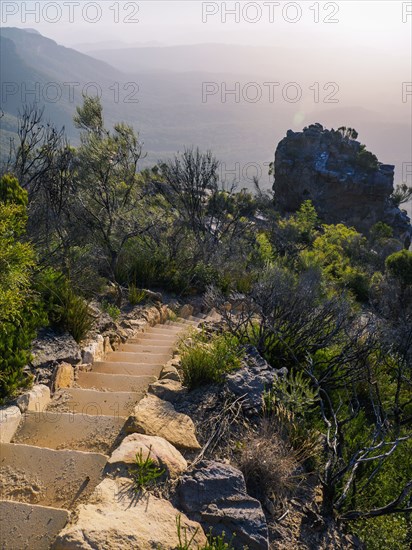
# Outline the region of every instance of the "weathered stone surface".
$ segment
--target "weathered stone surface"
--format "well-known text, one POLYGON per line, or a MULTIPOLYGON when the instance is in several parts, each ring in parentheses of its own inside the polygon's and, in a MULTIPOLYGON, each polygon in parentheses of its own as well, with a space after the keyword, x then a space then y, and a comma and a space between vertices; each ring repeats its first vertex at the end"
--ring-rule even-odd
POLYGON ((126 437, 118 448, 114 451, 109 459, 109 464, 130 466, 135 463, 136 454, 142 452, 143 460, 149 456, 162 469, 166 470, 171 477, 175 477, 179 475, 187 469, 187 462, 177 449, 162 437, 154 436, 150 436, 138 433, 134 433, 126 437))
POLYGON ((22 416, 20 410, 17 406, 1 407, 0 410, 0 443, 9 443, 14 436, 16 432, 20 422, 22 416))
POLYGON ((173 381, 181 382, 181 378, 177 369, 171 362, 168 362, 162 369, 159 377, 161 380, 166 379, 175 380, 173 381))
POLYGON ((89 504, 80 506, 76 523, 67 526, 59 535, 54 546, 54 550, 90 550, 94 549, 105 550, 150 550, 173 550, 179 543, 176 526, 176 518, 180 515, 182 528, 187 530, 188 539, 194 536, 193 547, 205 545, 206 538, 200 525, 190 520, 173 507, 171 503, 148 494, 137 500, 131 489, 130 480, 121 478, 116 480, 106 478, 96 489, 89 504))
POLYGON ((104 344, 105 344, 103 336, 99 334, 95 338, 94 340, 87 343, 82 349, 82 363, 89 363, 93 364, 95 361, 99 361, 103 359, 105 354, 104 344))
POLYGON ((156 324, 161 322, 161 315, 159 310, 155 307, 151 307, 143 313, 143 316, 149 325, 152 326, 156 325, 156 324))
POLYGON ((180 396, 187 392, 186 388, 183 388, 181 382, 165 378, 149 385, 148 392, 160 398, 172 403, 176 401, 180 396))
POLYGON ((50 550, 53 541, 62 528, 66 525, 70 515, 67 510, 24 503, 5 500, 0 502, 1 533, 0 537, 2 550, 50 550))
POLYGON ((104 354, 114 351, 111 344, 110 338, 109 336, 105 336, 104 339, 104 347, 103 345, 104 350, 104 354))
POLYGON ((81 360, 81 355, 79 346, 70 334, 66 333, 60 334, 50 329, 42 329, 37 338, 33 343, 32 350, 32 354, 33 358, 31 364, 35 369, 55 365, 61 362, 65 362, 74 365, 78 364, 81 360))
POLYGON ((56 367, 54 374, 53 381, 53 387, 55 391, 62 388, 71 388, 74 383, 74 370, 73 366, 67 363, 62 363, 56 367))
POLYGON ((260 413, 263 403, 263 392, 271 388, 275 377, 280 373, 271 367, 253 346, 247 347, 245 358, 243 362, 243 367, 237 371, 227 376, 227 386, 229 390, 237 396, 244 396, 242 400, 242 406, 244 410, 253 413, 260 413))
POLYGON ((409 218, 399 208, 395 207, 390 198, 393 191, 394 166, 377 163, 369 163, 359 141, 344 138, 339 131, 325 129, 319 124, 313 124, 299 132, 288 131, 286 136, 278 145, 275 156, 275 179, 273 188, 277 205, 284 212, 296 211, 304 200, 312 201, 322 219, 328 223, 344 223, 366 233, 377 221, 382 221, 393 227, 395 236, 410 244, 412 229, 409 218))
POLYGON ((179 314, 180 317, 186 319, 191 316, 193 315, 194 310, 193 306, 189 304, 186 304, 180 309, 179 314))
POLYGON ((137 432, 149 435, 156 435, 162 437, 178 448, 187 449, 199 449, 201 448, 195 434, 195 427, 192 420, 186 415, 176 411, 171 403, 162 400, 150 394, 149 396, 140 401, 136 407, 133 414, 129 419, 126 428, 129 433, 137 432))
POLYGON ((215 462, 202 461, 194 470, 183 475, 178 491, 181 505, 184 511, 192 518, 202 524, 206 532, 211 528, 215 535, 226 533, 229 537, 235 533, 234 544, 236 549, 243 549, 244 545, 250 550, 263 550, 268 548, 268 531, 265 517, 259 502, 248 495, 243 474, 232 466, 215 462))
POLYGON ((50 390, 48 386, 41 384, 33 386, 31 390, 25 393, 17 398, 17 405, 21 412, 31 411, 35 411, 40 412, 44 411, 50 401, 50 390))

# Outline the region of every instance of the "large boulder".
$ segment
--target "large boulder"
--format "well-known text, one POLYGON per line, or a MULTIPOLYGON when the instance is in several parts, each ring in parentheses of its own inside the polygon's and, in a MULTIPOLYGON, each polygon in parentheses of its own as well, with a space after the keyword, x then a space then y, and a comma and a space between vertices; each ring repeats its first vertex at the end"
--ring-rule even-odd
POLYGON ((172 550, 176 548, 179 542, 176 524, 176 520, 180 514, 182 534, 186 531, 189 540, 193 535, 193 547, 205 545, 206 538, 200 525, 190 520, 176 509, 167 501, 148 494, 142 498, 136 499, 131 487, 130 479, 121 478, 114 480, 107 477, 96 489, 87 505, 80 505, 75 521, 67 526, 59 535, 53 546, 54 550, 90 550, 94 549, 105 550, 172 550))
POLYGON ((206 532, 211 528, 214 535, 220 535, 224 532, 228 541, 234 533, 233 543, 236 549, 242 549, 246 546, 250 550, 263 550, 268 548, 268 530, 264 514, 259 502, 247 494, 245 481, 242 473, 231 465, 210 461, 203 461, 193 470, 183 475, 178 491, 181 508, 193 519, 201 523, 206 532))
POLYGON ((195 427, 190 417, 175 410, 172 404, 153 395, 149 395, 140 401, 136 407, 127 424, 126 428, 129 433, 135 432, 162 437, 178 448, 189 450, 196 450, 201 448, 199 443, 196 438, 195 427))
POLYGON ((187 469, 187 462, 177 449, 162 437, 145 435, 143 434, 135 433, 126 437, 119 446, 112 454, 108 461, 109 464, 116 466, 131 466, 135 463, 137 454, 141 453, 144 460, 149 456, 157 465, 160 469, 164 469, 171 477, 176 477, 187 469))
POLYGON ((276 202, 280 210, 287 213, 296 211, 304 200, 311 200, 324 221, 331 224, 340 223, 355 227, 360 232, 367 233, 372 226, 380 220, 393 227, 395 236, 402 239, 406 244, 410 243, 412 228, 408 216, 393 204, 390 198, 393 191, 394 166, 376 162, 371 154, 365 151, 360 142, 343 136, 339 131, 325 129, 318 123, 305 128, 302 132, 288 131, 286 137, 280 141, 276 150, 274 167, 275 177, 273 188, 276 202))

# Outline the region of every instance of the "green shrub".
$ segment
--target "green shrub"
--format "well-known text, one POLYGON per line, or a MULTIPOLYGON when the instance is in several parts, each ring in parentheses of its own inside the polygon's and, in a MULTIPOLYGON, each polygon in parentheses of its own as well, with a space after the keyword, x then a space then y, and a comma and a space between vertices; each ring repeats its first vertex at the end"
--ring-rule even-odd
POLYGON ((370 282, 370 278, 368 274, 358 269, 348 267, 345 272, 341 276, 341 282, 344 288, 346 288, 351 291, 356 299, 360 302, 365 302, 369 299, 370 282))
POLYGON ((129 471, 132 478, 135 492, 139 492, 143 490, 154 486, 159 478, 165 473, 165 470, 159 468, 155 461, 150 457, 151 451, 151 447, 149 447, 149 452, 145 458, 143 458, 143 453, 142 449, 136 454, 134 467, 129 471))
POLYGON ((111 303, 106 300, 103 300, 101 304, 102 310, 110 316, 114 321, 118 319, 120 316, 121 312, 119 308, 115 305, 111 303))
POLYGON ((128 297, 128 299, 131 305, 137 305, 142 303, 146 300, 147 296, 147 292, 145 290, 139 289, 134 285, 133 284, 129 286, 128 297))
POLYGON ((264 405, 264 414, 270 420, 277 432, 283 436, 293 448, 295 460, 301 462, 313 459, 320 451, 319 434, 313 426, 312 415, 318 402, 318 394, 312 387, 309 379, 300 372, 290 374, 286 377, 275 378, 271 389, 265 392, 263 397, 264 405))
POLYGON ((0 402, 16 393, 19 388, 26 386, 32 381, 24 375, 23 367, 29 362, 31 342, 36 334, 36 329, 46 321, 37 295, 33 289, 33 273, 36 266, 36 260, 34 250, 30 244, 22 241, 25 237, 27 217, 26 207, 27 201, 27 193, 20 187, 16 178, 6 175, 1 178, 0 183, 0 402))
POLYGON ((77 295, 73 289, 69 280, 61 273, 49 268, 39 273, 36 279, 36 286, 41 296, 48 319, 51 326, 69 332, 77 342, 81 342, 85 338, 92 327, 93 321, 87 302, 81 297, 77 295))
POLYGON ((238 339, 234 336, 226 333, 222 335, 213 336, 208 342, 203 333, 193 335, 189 342, 180 344, 181 362, 181 367, 183 374, 183 381, 186 386, 191 389, 210 383, 221 383, 225 374, 240 367, 241 363, 241 352, 238 339))
POLYGON ((387 257, 385 264, 387 269, 390 273, 392 275, 399 280, 402 285, 412 285, 412 252, 406 250, 402 250, 402 251, 394 253, 387 257))

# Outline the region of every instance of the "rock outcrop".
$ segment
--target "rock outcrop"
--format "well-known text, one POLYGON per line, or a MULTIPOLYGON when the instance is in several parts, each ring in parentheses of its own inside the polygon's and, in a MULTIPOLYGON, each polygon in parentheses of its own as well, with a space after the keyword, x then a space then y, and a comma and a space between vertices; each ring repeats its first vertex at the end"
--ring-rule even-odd
POLYGON ((211 528, 214 535, 221 535, 224 531, 227 541, 234 535, 233 544, 236 549, 242 549, 246 546, 250 550, 264 550, 268 548, 268 531, 265 517, 259 502, 247 494, 245 481, 242 473, 231 465, 211 461, 203 461, 193 470, 182 477, 179 489, 180 504, 189 517, 201 524, 206 532, 211 528))
POLYGON ((255 347, 249 346, 246 351, 242 368, 228 375, 226 379, 227 388, 235 395, 241 398, 242 407, 247 414, 260 414, 263 404, 263 394, 271 388, 274 380, 277 376, 287 374, 287 370, 274 370, 259 353, 255 347))
POLYGON ((408 215, 393 204, 390 198, 393 191, 394 166, 381 163, 356 140, 344 136, 338 131, 325 129, 318 123, 305 128, 302 132, 288 131, 286 136, 278 145, 275 155, 275 179, 273 187, 276 203, 283 213, 296 211, 304 200, 312 201, 322 219, 327 223, 344 223, 366 234, 375 223, 382 221, 393 228, 395 237, 400 238, 407 247, 411 243, 412 229, 408 215))

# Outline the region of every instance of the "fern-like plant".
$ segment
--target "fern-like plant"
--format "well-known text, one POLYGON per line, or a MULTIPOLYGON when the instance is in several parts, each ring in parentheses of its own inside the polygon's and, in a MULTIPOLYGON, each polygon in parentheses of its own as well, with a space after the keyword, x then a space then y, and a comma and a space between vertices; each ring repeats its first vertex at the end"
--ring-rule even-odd
POLYGON ((154 460, 150 458, 151 450, 151 445, 149 448, 149 452, 145 458, 143 458, 143 451, 142 449, 136 454, 134 468, 129 471, 133 481, 133 489, 138 493, 155 485, 158 479, 165 473, 165 469, 160 469, 154 460))

